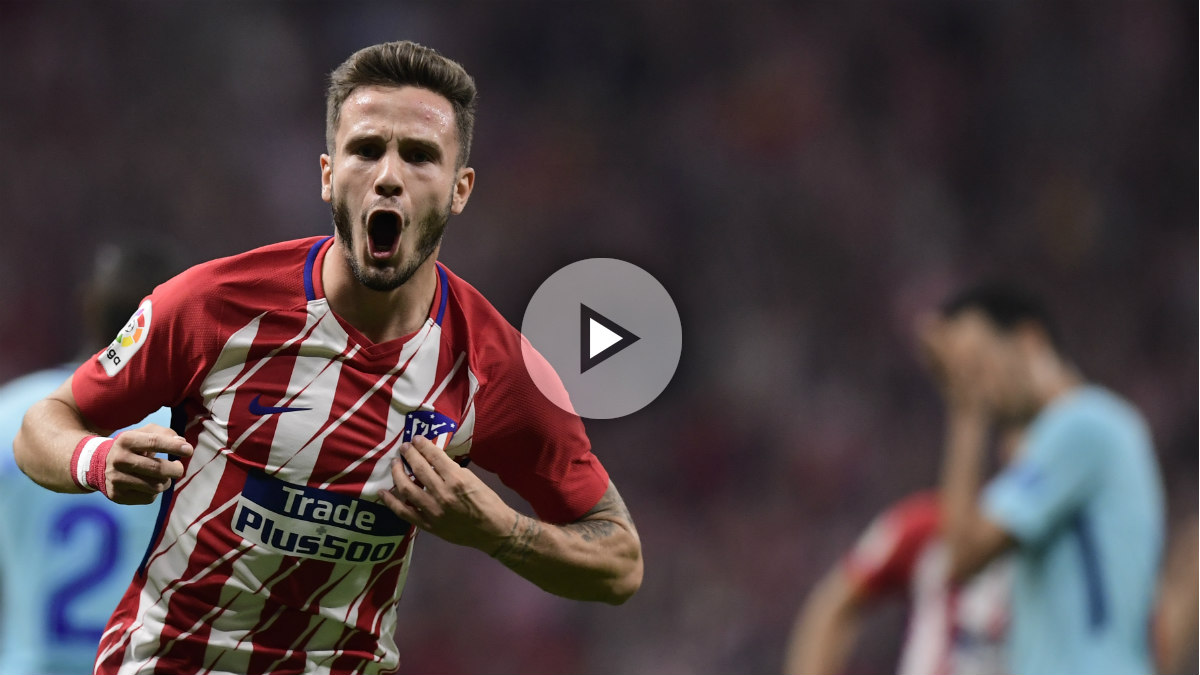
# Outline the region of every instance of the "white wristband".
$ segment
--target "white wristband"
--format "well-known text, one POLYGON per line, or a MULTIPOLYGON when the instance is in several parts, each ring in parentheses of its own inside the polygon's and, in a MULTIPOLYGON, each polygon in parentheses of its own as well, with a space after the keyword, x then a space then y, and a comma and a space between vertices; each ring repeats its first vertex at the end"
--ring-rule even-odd
POLYGON ((104 443, 113 440, 109 438, 100 436, 94 436, 86 441, 80 451, 74 466, 75 478, 75 482, 82 488, 95 492, 97 488, 92 486, 88 483, 87 476, 91 463, 92 457, 96 450, 104 443))

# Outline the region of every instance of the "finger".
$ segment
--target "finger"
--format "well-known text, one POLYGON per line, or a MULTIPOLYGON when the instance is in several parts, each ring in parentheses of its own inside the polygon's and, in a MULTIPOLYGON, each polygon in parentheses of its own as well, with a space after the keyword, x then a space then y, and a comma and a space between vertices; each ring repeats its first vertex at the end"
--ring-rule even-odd
POLYGON ((153 502, 159 494, 165 491, 170 485, 170 481, 154 482, 134 476, 119 474, 109 479, 109 498, 116 503, 125 504, 148 504, 153 502))
POLYGON ((130 451, 151 456, 160 452, 180 457, 191 457, 193 453, 193 447, 173 432, 160 427, 156 430, 148 428, 155 425, 149 425, 140 429, 124 432, 117 437, 117 441, 130 451))
POLYGON ((185 439, 179 438, 180 441, 174 450, 169 452, 169 454, 178 458, 188 458, 192 457, 194 453, 194 449, 192 445, 188 443, 185 439))
POLYGON ((112 489, 111 494, 136 494, 152 498, 164 491, 170 486, 170 481, 160 480, 153 480, 130 474, 119 473, 108 479, 112 489))
POLYGON ((156 455, 146 455, 115 443, 108 455, 109 464, 121 471, 156 480, 161 480, 165 478, 181 478, 184 474, 184 464, 179 461, 168 460, 156 455))
POLYGON ((160 463, 161 473, 166 479, 179 479, 183 477, 185 473, 185 469, 183 463, 178 460, 169 460, 157 459, 160 463))
POLYGON ((184 474, 184 467, 181 461, 173 460, 168 460, 156 457, 147 457, 133 453, 129 453, 113 461, 113 466, 125 472, 155 481, 161 481, 182 478, 184 474))
POLYGON ((425 530, 431 530, 431 525, 418 510, 413 507, 399 498, 391 490, 380 490, 378 494, 388 508, 392 511, 399 517, 413 525, 425 530))
POLYGON ((414 483, 412 479, 405 471, 399 458, 393 458, 390 467, 394 484, 393 491, 398 498, 425 512, 429 512, 435 508, 437 502, 423 488, 414 483))
POLYGON ((111 465, 116 469, 121 472, 139 476, 150 479, 159 480, 163 479, 157 458, 143 455, 123 448, 119 450, 115 449, 110 453, 111 465))
POLYGON ((455 471, 461 467, 440 447, 425 437, 421 436, 414 436, 411 444, 443 478, 450 476, 455 471))
POLYGON ((413 443, 403 443, 400 448, 400 454, 407 462, 410 469, 415 477, 428 489, 438 490, 438 486, 444 481, 429 461, 425 454, 419 451, 413 443))

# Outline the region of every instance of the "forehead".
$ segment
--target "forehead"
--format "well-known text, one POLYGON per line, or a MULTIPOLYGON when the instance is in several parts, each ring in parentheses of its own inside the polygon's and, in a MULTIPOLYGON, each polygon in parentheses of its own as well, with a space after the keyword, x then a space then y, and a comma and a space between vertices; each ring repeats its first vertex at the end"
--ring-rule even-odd
POLYGON ((350 135, 381 135, 389 138, 394 137, 415 136, 438 142, 444 146, 456 145, 457 141, 453 107, 445 97, 426 89, 411 86, 397 87, 371 85, 355 88, 342 105, 337 137, 339 143, 350 135))

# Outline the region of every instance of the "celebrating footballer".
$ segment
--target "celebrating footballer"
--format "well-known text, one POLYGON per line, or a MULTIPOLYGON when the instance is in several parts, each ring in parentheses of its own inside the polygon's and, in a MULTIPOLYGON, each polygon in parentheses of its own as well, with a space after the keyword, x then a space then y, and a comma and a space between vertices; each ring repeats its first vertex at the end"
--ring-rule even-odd
POLYGON ((14 447, 18 464, 36 483, 58 492, 99 491, 118 504, 161 502, 159 521, 145 558, 103 633, 94 673, 385 673, 397 670, 396 613, 418 530, 484 551, 547 591, 570 598, 621 604, 637 590, 642 580, 641 544, 627 508, 592 449, 580 418, 549 403, 532 381, 521 358, 522 337, 480 293, 437 260, 446 221, 466 208, 476 175, 468 164, 477 89, 461 65, 411 41, 368 46, 334 70, 327 93, 326 153, 320 157, 321 198, 332 205, 334 235, 284 242, 196 266, 154 289, 118 337, 27 413, 14 447), (536 518, 516 512, 467 467, 468 462, 494 473, 534 507, 536 518), (164 405, 173 408, 172 429, 151 425, 109 437, 164 405))

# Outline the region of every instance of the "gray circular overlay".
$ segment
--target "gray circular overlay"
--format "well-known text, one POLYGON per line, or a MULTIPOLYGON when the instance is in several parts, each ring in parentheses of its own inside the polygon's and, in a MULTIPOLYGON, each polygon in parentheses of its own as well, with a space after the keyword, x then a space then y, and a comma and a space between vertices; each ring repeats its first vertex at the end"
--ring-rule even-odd
POLYGON ((675 304, 661 284, 649 273, 633 264, 614 258, 591 258, 572 263, 554 273, 537 289, 527 306, 520 329, 528 342, 522 346, 526 368, 543 394, 561 408, 589 419, 609 419, 631 414, 651 403, 666 387, 676 370, 682 349, 682 327, 675 304))

